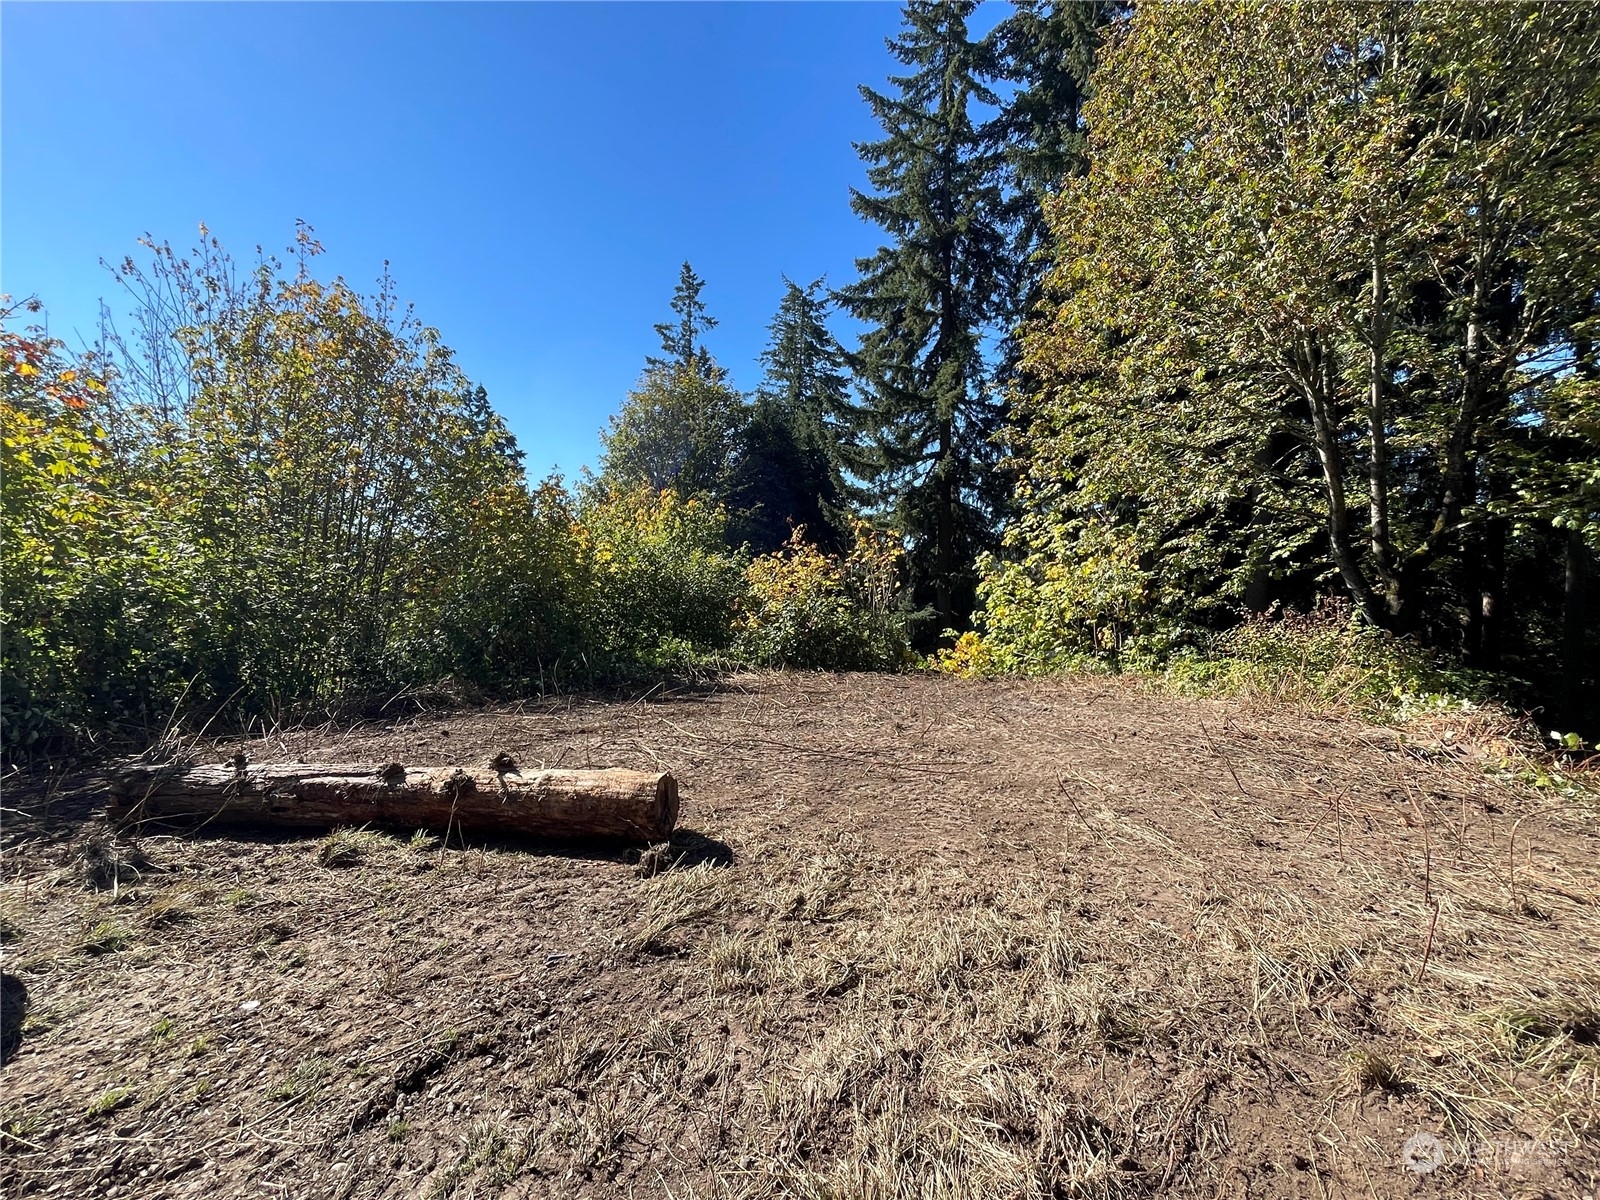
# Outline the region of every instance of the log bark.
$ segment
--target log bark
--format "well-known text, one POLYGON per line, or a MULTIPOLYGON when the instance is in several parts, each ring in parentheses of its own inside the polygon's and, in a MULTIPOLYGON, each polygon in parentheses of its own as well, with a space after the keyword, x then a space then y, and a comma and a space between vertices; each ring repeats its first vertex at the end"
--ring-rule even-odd
POLYGON ((118 825, 158 818, 198 818, 210 823, 324 828, 368 824, 408 829, 448 829, 571 839, 622 839, 635 842, 664 841, 670 836, 678 814, 677 784, 671 775, 620 769, 519 771, 515 769, 407 768, 401 765, 276 763, 272 764, 177 766, 128 765, 112 774, 108 816, 118 825))

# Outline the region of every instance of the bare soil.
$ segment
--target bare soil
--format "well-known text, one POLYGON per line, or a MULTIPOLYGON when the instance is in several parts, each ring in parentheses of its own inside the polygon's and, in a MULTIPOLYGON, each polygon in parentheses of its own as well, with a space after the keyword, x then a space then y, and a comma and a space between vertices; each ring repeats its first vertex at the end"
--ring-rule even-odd
POLYGON ((986 682, 915 676, 757 675, 703 691, 621 700, 577 697, 282 733, 243 746, 251 758, 478 765, 504 749, 524 765, 666 768, 681 781, 681 832, 656 853, 359 832, 329 838, 144 830, 135 844, 108 837, 91 787, 8 788, 4 814, 5 1058, 0 1075, 0 1190, 7 1196, 536 1197, 1594 1196, 1600 1186, 1600 817, 1593 804, 1525 786, 1470 751, 1345 719, 1159 696, 1116 681, 986 682))

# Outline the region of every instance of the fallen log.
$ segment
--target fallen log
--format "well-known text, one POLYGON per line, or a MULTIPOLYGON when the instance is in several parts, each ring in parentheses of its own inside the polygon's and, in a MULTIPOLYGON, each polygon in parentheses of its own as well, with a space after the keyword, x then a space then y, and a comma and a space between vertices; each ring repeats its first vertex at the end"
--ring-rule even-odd
POLYGON ((128 764, 112 772, 108 817, 117 825, 162 818, 197 818, 213 823, 325 828, 368 824, 406 829, 448 829, 574 839, 605 838, 644 842, 664 841, 670 836, 678 814, 677 784, 670 774, 617 769, 521 771, 503 754, 488 768, 410 768, 400 765, 276 763, 191 766, 128 764))

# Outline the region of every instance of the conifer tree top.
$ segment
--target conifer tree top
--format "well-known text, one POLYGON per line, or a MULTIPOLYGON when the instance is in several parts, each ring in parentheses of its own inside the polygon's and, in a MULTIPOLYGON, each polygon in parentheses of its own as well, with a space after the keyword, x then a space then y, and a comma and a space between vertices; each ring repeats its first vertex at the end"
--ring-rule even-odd
POLYGON ((654 328, 660 338, 665 357, 649 356, 646 364, 653 368, 676 368, 690 370, 707 379, 718 378, 723 373, 699 339, 701 334, 717 326, 717 320, 707 314, 705 304, 699 297, 706 281, 695 273, 690 263, 686 259, 681 266, 680 275, 670 306, 679 319, 655 324, 654 328))

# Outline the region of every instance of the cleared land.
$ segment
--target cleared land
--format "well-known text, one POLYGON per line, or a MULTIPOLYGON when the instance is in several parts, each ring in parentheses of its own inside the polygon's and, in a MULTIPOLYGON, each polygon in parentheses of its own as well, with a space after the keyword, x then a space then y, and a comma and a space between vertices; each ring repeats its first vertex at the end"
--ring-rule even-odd
POLYGON ((577 698, 285 734, 247 745, 250 757, 475 765, 506 749, 523 765, 667 768, 680 779, 684 816, 672 851, 650 857, 360 832, 322 838, 146 834, 135 849, 109 841, 84 792, 8 793, 3 900, 7 997, 27 1009, 1 1078, 5 1196, 808 1196, 812 1197, 1594 1195, 1600 1166, 1600 811, 1486 775, 1481 761, 1357 722, 1149 695, 1114 682, 974 682, 922 677, 755 676, 707 692, 622 701, 577 698), (1444 1162, 1425 1174, 1405 1165, 1401 1148, 1418 1133, 1437 1137, 1444 1162))

